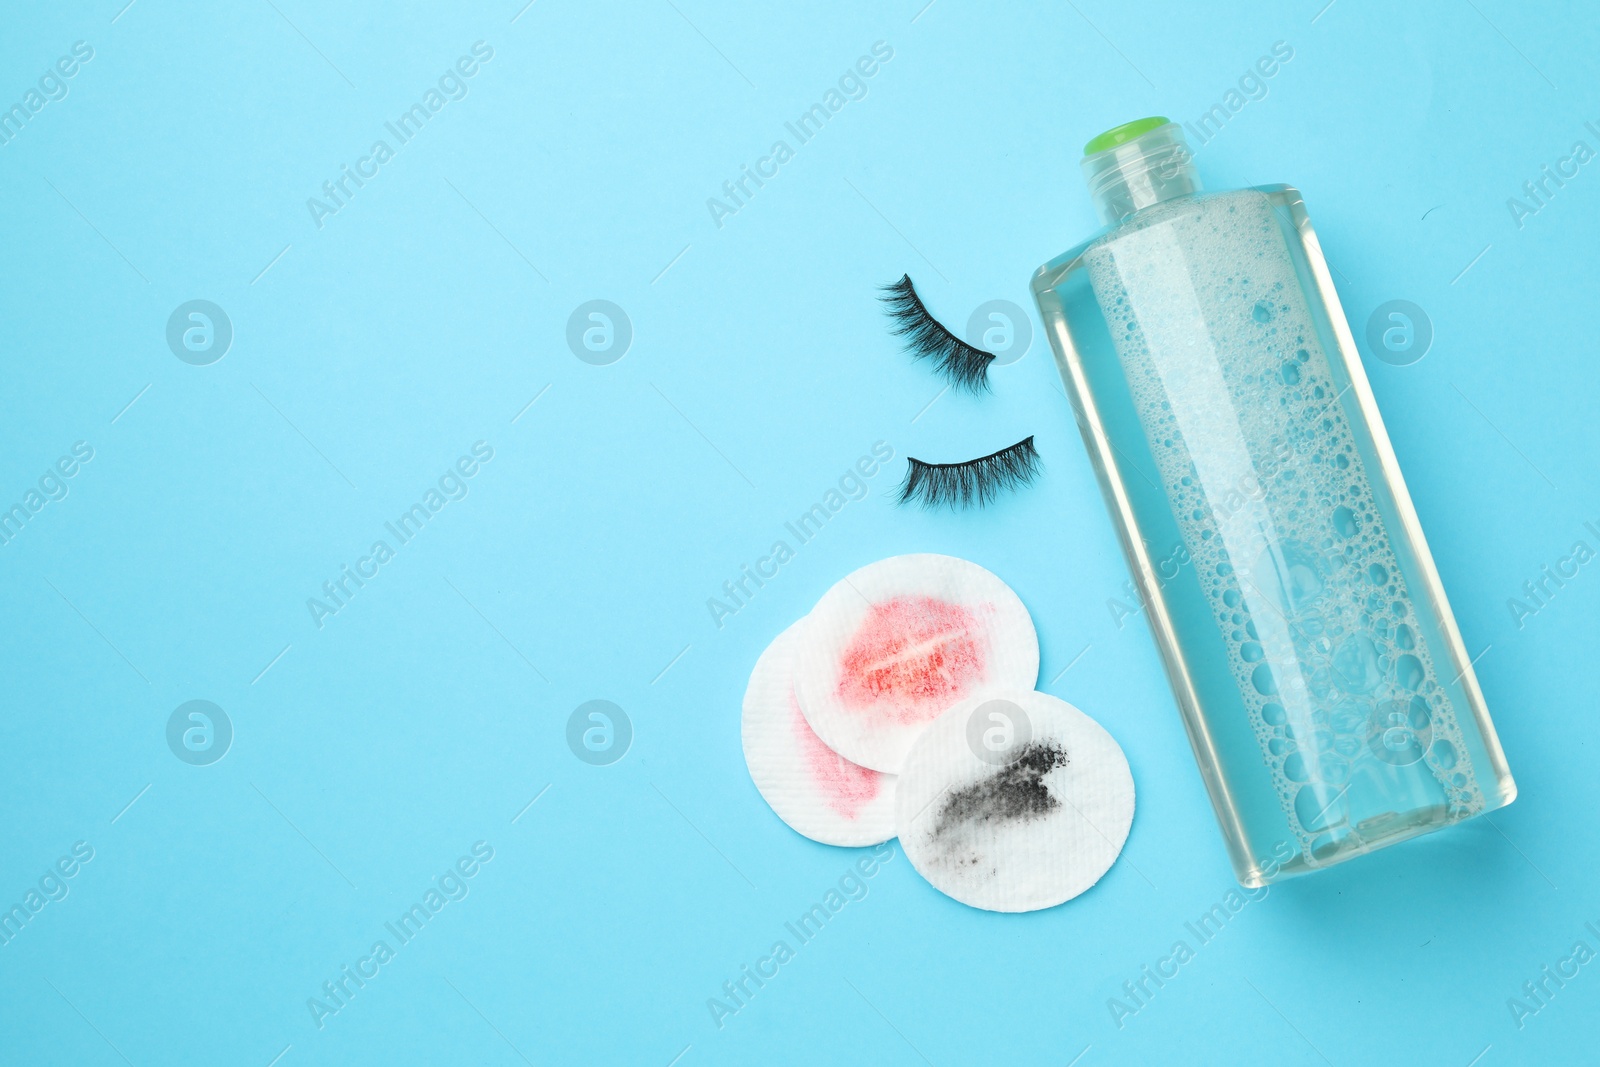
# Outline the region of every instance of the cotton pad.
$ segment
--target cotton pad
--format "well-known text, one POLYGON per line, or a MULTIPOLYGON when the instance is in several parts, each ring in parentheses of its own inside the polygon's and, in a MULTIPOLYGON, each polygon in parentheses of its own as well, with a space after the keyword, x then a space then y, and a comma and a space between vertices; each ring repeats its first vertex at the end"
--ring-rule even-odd
POLYGON ((803 619, 778 636, 758 658, 743 701, 742 740, 747 766, 758 791, 781 819, 800 834, 828 845, 855 846, 878 844, 895 836, 895 777, 853 764, 824 744, 813 731, 801 711, 793 687, 794 652, 808 619, 803 619))
POLYGON ((1057 905, 1089 889, 1111 867, 1126 840, 1134 812, 1134 786, 1126 759, 1117 743, 1099 724, 1068 703, 1041 692, 990 692, 953 706, 923 732, 910 750, 897 786, 896 815, 902 847, 916 870, 942 892, 973 907, 1002 912, 1032 911, 1057 905))
POLYGON ((950 706, 976 693, 994 689, 1032 690, 1037 678, 1039 655, 1037 638, 1029 613, 1014 592, 992 573, 970 562, 942 555, 919 554, 892 557, 859 569, 832 587, 812 611, 797 653, 796 688, 805 717, 826 744, 853 762, 887 773, 897 773, 908 749, 924 727, 950 706))

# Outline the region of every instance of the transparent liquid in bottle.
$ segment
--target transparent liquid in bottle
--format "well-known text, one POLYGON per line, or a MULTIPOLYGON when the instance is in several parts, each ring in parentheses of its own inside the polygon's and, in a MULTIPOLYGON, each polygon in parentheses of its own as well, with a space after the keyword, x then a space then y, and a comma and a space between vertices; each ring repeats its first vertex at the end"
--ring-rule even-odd
POLYGON ((1240 881, 1253 886, 1328 865, 1508 804, 1516 791, 1402 481, 1299 194, 1287 185, 1202 194, 1177 127, 1158 125, 1109 150, 1117 159, 1095 192, 1110 229, 1039 269, 1033 288, 1067 389, 1119 531, 1240 881))

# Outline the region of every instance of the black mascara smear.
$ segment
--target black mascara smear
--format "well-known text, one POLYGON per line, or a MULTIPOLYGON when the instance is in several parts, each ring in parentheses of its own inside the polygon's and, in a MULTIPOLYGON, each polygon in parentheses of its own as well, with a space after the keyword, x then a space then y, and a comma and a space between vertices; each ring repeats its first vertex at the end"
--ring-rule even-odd
POLYGON ((936 839, 954 831, 964 824, 1004 823, 1030 820, 1044 816, 1060 808, 1061 802, 1052 794, 1042 780, 1049 772, 1069 764, 1068 752, 1058 742, 1047 740, 1029 741, 1015 761, 988 777, 950 794, 942 806, 933 835, 936 839))
POLYGON ((913 358, 930 360, 939 374, 957 389, 977 394, 990 390, 987 372, 996 355, 965 343, 933 317, 917 293, 908 274, 882 288, 882 299, 894 326, 891 333, 906 338, 907 349, 913 358))

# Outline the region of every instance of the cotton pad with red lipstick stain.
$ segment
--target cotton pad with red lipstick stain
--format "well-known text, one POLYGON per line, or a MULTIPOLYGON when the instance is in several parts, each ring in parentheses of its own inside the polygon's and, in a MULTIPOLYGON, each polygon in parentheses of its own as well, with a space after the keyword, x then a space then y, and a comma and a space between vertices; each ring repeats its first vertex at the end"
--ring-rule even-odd
POLYGON ((778 636, 758 658, 744 698, 742 718, 742 742, 748 769, 759 792, 781 819, 800 834, 826 844, 845 846, 875 845, 895 836, 894 777, 852 763, 821 742, 801 712, 793 687, 794 652, 808 619, 803 619, 778 636))
POLYGON ((902 848, 916 870, 940 891, 972 907, 1001 912, 1031 911, 1055 906, 1091 888, 1116 860, 1128 835, 1134 812, 1134 785, 1125 756, 1116 742, 1099 724, 1073 706, 1046 693, 1000 691, 974 697, 949 709, 916 740, 897 782, 897 824, 902 848))
POLYGON ((849 760, 886 773, 898 773, 906 753, 921 731, 951 705, 988 689, 1032 689, 1038 676, 1038 641, 1029 613, 1014 592, 992 573, 970 562, 938 554, 915 554, 888 558, 853 572, 826 593, 809 616, 796 657, 796 689, 804 715, 820 739, 849 760))

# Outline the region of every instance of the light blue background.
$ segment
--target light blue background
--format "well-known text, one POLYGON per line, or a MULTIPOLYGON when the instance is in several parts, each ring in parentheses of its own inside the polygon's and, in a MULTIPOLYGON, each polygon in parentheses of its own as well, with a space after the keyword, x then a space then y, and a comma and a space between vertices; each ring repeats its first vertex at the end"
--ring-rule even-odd
POLYGON ((704 0, 420 6, 100 0, 4 15, 0 104, 10 104, 79 39, 95 56, 0 154, 4 223, 0 503, 9 508, 78 439, 96 455, 0 554, 3 667, 0 898, 8 907, 79 839, 96 855, 0 954, 0 1059, 13 1064, 708 1063, 1572 1063, 1592 1059, 1600 964, 1590 964, 1519 1030, 1506 1002, 1600 923, 1596 774, 1600 561, 1518 628, 1506 603, 1600 521, 1594 288, 1600 172, 1592 162, 1519 230, 1505 203, 1598 120, 1596 15, 1585 5, 1469 1, 1198 4, 719 4, 704 0), (1380 302, 1409 298, 1433 318, 1433 350, 1408 368, 1363 356, 1522 793, 1504 813, 1293 883, 1246 907, 1120 1030, 1106 1004, 1233 886, 1222 846, 1146 628, 1112 621, 1127 573, 1042 338, 978 400, 950 396, 887 335, 874 287, 907 271, 947 324, 997 297, 1027 306, 1031 270, 1094 228, 1076 157, 1090 134, 1138 115, 1197 119, 1279 40, 1295 55, 1198 155, 1211 188, 1288 181, 1303 189, 1356 334, 1380 302), (965 555, 1005 577, 1033 611, 1044 651, 1040 685, 1099 718, 1127 750, 1141 803, 1124 856, 1096 889, 1057 910, 1008 918, 940 897, 899 856, 721 1030, 705 1006, 858 858, 787 831, 750 786, 739 751, 738 702, 759 650, 850 568, 917 550, 965 555), (1046 472, 1037 485, 982 513, 924 514, 891 505, 903 458, 965 459, 1036 433, 1046 472), (705 604, 880 439, 898 457, 721 630, 705 604), (495 457, 338 615, 314 626, 306 602, 480 439, 495 457), (320 1031, 305 1004, 480 839, 495 858, 320 1031), (305 204, 480 39, 495 56, 338 214, 316 227, 305 204), (705 205, 878 41, 895 56, 721 229, 705 205), (620 763, 589 767, 566 748, 567 715, 595 697, 624 707, 636 736, 620 763), (165 345, 168 314, 195 297, 224 306, 236 336, 220 363, 191 367, 165 345), (222 705, 236 732, 223 761, 193 768, 166 748, 167 716, 196 697, 222 705), (620 363, 588 366, 564 342, 572 309, 602 297, 625 307, 636 336, 620 363))

